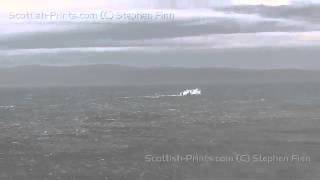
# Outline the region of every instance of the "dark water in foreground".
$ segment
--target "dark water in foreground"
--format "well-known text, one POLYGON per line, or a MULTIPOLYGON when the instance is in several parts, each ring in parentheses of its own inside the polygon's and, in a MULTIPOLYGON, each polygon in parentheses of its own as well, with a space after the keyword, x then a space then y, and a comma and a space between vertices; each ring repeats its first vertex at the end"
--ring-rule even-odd
POLYGON ((0 89, 0 180, 86 180, 90 179, 97 180, 207 180, 211 179, 224 180, 278 180, 289 179, 318 180, 320 176, 320 84, 267 84, 263 85, 219 85, 204 87, 192 86, 106 87, 10 89, 0 89), (203 96, 185 97, 166 97, 156 98, 151 96, 156 94, 167 95, 177 94, 185 88, 202 88, 203 96), (210 157, 214 159, 183 160, 179 162, 161 159, 162 155, 187 157, 210 157), (268 163, 266 159, 257 157, 273 157, 273 161, 268 163), (147 157, 153 157, 153 162, 149 162, 147 157))

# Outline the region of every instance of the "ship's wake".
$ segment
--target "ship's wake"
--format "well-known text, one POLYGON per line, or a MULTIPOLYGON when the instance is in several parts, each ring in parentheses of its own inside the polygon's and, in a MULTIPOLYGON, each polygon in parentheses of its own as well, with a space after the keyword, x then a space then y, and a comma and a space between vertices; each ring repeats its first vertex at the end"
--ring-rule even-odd
POLYGON ((119 97, 122 99, 140 98, 144 98, 157 99, 164 97, 176 97, 193 96, 200 96, 202 93, 201 89, 197 88, 195 89, 186 89, 177 94, 166 95, 164 94, 158 94, 146 96, 133 96, 119 97))

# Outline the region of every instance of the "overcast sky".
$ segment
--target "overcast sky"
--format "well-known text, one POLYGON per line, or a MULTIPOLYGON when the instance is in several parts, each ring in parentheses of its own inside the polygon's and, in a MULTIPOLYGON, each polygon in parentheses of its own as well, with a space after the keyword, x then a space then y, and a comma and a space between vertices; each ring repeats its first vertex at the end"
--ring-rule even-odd
MULTIPOLYGON (((38 10, 58 8, 73 9, 103 8, 119 8, 142 7, 154 7, 160 4, 167 4, 167 1, 171 0, 54 0, 56 1, 48 0, 0 0, 0 10, 5 11, 16 11, 29 9, 38 10)), ((292 3, 311 2, 315 3, 320 2, 320 0, 206 0, 210 3, 207 4, 214 5, 228 4, 232 5, 247 4, 253 5, 255 4, 274 5, 284 5, 292 3)), ((192 0, 177 0, 177 4, 185 5, 186 4, 192 4, 192 0)), ((194 2, 200 2, 199 0, 194 2)))
MULTIPOLYGON (((19 21, 15 19, 9 19, 8 14, 2 13, 0 24, 0 66, 5 66, 35 64, 60 65, 94 64, 105 63, 136 65, 140 66, 149 65, 183 66, 187 64, 185 58, 184 53, 205 54, 205 58, 188 59, 188 63, 193 66, 218 66, 245 67, 267 68, 268 59, 258 59, 256 53, 263 49, 273 50, 271 67, 286 68, 312 68, 320 69, 320 65, 313 65, 320 54, 320 33, 320 6, 303 6, 296 8, 291 8, 298 3, 291 2, 290 6, 273 7, 277 5, 289 4, 286 0, 241 0, 242 4, 263 4, 271 6, 260 7, 226 8, 199 10, 195 7, 202 7, 198 4, 192 8, 176 10, 165 10, 159 12, 167 14, 173 14, 174 18, 167 21, 146 21, 141 22, 134 19, 113 23, 97 20, 93 22, 79 21, 66 21, 60 22, 44 21, 19 21), (287 48, 302 51, 303 56, 291 55, 287 48), (241 51, 242 58, 233 53, 241 51), (175 54, 166 59, 168 54, 175 54), (309 54, 311 48, 313 55, 309 54)), ((134 7, 132 1, 126 0, 118 0, 113 2, 98 0, 93 1, 77 0, 59 0, 54 1, 34 0, 19 1, 15 0, 0 0, 0 6, 3 11, 25 12, 20 8, 28 9, 41 10, 63 7, 67 10, 78 9, 85 11, 91 8, 96 9, 103 7, 125 7, 134 7)), ((155 2, 136 0, 134 4, 141 7, 154 6, 155 2)), ((160 11, 146 11, 153 16, 160 11)), ((240 0, 233 0, 232 4, 239 4, 240 0)), ((146 12, 143 10, 137 10, 132 13, 146 12)), ((215 0, 215 3, 227 1, 215 0)), ((177 3, 183 4, 182 0, 177 3)), ((115 10, 114 14, 120 12, 115 10)))

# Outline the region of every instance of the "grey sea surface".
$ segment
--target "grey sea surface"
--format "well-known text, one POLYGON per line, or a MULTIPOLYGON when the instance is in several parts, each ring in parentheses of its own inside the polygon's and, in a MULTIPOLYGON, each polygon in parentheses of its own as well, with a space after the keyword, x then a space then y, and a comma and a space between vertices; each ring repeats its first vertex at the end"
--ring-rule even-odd
POLYGON ((290 180, 295 179, 312 180, 319 179, 320 140, 320 83, 264 83, 259 84, 219 84, 208 86, 191 85, 145 86, 83 87, 39 88, 0 88, 0 180, 57 180, 98 180, 102 179, 117 180, 200 180, 219 179, 237 180, 241 179, 252 180, 290 180), (174 95, 186 88, 201 88, 203 94, 199 96, 174 97, 156 96, 159 95, 174 95), (159 158, 164 156, 171 157, 183 156, 194 157, 213 157, 214 161, 204 159, 181 161, 159 158), (266 161, 255 159, 259 156, 266 157, 299 157, 299 159, 290 159, 286 161, 266 161))

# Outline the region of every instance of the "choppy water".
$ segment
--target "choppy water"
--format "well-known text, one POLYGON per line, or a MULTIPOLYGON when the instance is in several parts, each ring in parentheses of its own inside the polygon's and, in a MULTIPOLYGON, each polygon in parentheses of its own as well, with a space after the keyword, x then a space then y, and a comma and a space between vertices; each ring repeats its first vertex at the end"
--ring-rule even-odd
POLYGON ((202 86, 202 96, 142 98, 156 94, 174 94, 183 89, 195 87, 189 86, 107 87, 99 87, 12 89, 8 88, 0 89, 0 176, 2 180, 13 179, 37 180, 50 179, 98 179, 131 180, 150 179, 169 180, 210 179, 214 178, 235 180, 241 177, 253 177, 258 180, 295 178, 307 180, 316 178, 318 174, 318 165, 320 142, 319 126, 320 114, 320 84, 299 84, 224 85, 202 86), (275 153, 282 155, 293 153, 312 156, 312 162, 281 163, 270 165, 263 163, 242 164, 234 163, 195 163, 191 162, 177 163, 149 163, 145 161, 145 155, 183 155, 187 154, 208 155, 231 155, 235 153, 262 153, 268 155, 275 153))

